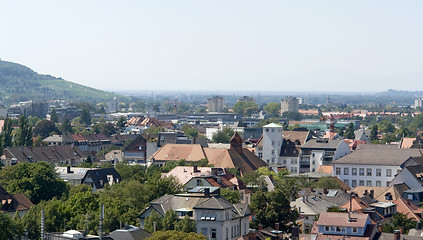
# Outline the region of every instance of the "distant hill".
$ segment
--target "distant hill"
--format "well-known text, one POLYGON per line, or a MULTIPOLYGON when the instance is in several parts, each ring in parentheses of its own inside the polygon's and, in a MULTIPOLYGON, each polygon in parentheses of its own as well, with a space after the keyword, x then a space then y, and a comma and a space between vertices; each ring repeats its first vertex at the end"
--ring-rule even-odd
POLYGON ((0 60, 0 96, 4 103, 15 103, 20 101, 33 100, 38 100, 61 99, 73 101, 83 101, 95 103, 96 102, 107 101, 114 97, 118 97, 119 95, 99 90, 49 75, 43 75, 38 73, 23 65, 15 63, 0 60))

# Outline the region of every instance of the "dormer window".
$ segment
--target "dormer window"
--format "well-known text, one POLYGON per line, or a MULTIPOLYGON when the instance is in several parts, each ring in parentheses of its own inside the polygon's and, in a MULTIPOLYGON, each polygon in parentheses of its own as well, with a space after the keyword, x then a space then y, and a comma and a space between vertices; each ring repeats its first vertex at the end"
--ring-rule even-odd
POLYGON ((352 230, 353 233, 357 233, 357 228, 353 227, 352 230))

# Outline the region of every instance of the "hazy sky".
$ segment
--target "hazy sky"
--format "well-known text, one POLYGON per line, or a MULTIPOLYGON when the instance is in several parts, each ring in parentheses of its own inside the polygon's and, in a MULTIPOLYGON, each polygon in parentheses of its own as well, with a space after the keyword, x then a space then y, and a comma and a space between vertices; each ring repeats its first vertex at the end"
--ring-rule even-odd
POLYGON ((96 0, 48 1, 39 0, 9 1, 0 0, 0 59, 21 63, 40 73, 49 74, 100 89, 139 90, 228 90, 279 91, 382 91, 391 88, 401 90, 423 90, 423 0, 393 1, 385 0, 375 1, 311 0, 271 1, 225 0, 117 1, 96 0))

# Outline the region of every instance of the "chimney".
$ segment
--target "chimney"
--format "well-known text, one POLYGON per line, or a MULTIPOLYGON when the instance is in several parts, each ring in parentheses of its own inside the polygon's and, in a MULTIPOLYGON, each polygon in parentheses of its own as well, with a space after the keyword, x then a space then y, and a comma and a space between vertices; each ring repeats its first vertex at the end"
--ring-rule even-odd
POLYGON ((210 188, 204 188, 204 196, 206 197, 210 197, 210 188))
POLYGON ((400 230, 394 230, 394 240, 400 240, 401 239, 401 235, 400 230))
POLYGON ((66 173, 70 173, 70 166, 67 166, 66 173))
POLYGON ((370 191, 369 197, 372 199, 374 199, 374 190, 373 189, 371 190, 370 191))
POLYGON ((249 231, 248 235, 248 239, 251 240, 256 240, 256 232, 252 230, 250 231, 249 231))
POLYGON ((366 189, 363 195, 368 195, 368 190, 366 189))
POLYGON ((278 222, 276 222, 275 225, 275 229, 273 230, 279 231, 279 226, 280 226, 278 222))
POLYGON ((326 188, 324 188, 323 191, 324 194, 328 194, 328 189, 326 188))
POLYGON ((422 229, 422 225, 421 221, 417 221, 416 224, 416 228, 417 230, 421 230, 422 229))
POLYGON ((193 166, 193 171, 194 173, 198 172, 198 166, 196 165, 193 166))
POLYGON ((293 226, 292 229, 292 234, 291 239, 294 240, 298 240, 299 238, 299 227, 297 226, 293 226))

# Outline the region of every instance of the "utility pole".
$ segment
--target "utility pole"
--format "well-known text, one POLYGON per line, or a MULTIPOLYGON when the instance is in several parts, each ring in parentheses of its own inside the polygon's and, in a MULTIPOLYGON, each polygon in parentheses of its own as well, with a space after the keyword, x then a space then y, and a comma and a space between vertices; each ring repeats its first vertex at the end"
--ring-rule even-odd
POLYGON ((45 213, 43 208, 41 211, 41 240, 44 240, 45 238, 44 234, 45 228, 45 213))
POLYGON ((102 224, 103 226, 104 214, 104 206, 102 203, 101 205, 100 217, 99 222, 99 239, 102 240, 103 238, 103 228, 102 224))

